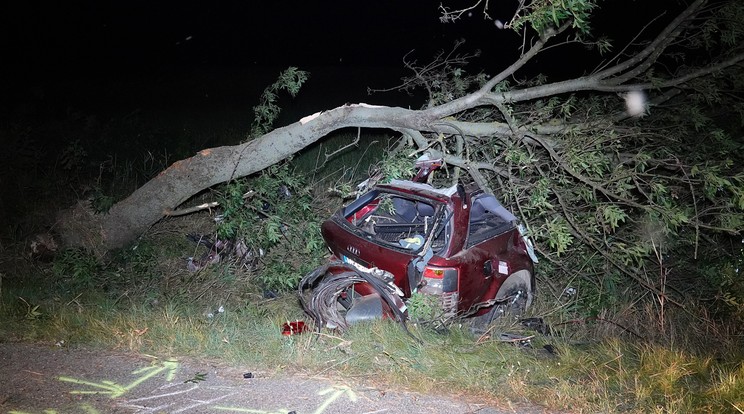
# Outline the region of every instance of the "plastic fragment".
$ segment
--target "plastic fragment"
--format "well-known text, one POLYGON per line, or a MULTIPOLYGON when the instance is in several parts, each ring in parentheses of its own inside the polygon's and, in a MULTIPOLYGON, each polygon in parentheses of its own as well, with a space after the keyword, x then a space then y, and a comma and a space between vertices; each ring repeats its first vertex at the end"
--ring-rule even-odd
POLYGON ((282 335, 288 336, 305 332, 309 330, 304 321, 299 321, 289 322, 284 323, 282 329, 282 335))

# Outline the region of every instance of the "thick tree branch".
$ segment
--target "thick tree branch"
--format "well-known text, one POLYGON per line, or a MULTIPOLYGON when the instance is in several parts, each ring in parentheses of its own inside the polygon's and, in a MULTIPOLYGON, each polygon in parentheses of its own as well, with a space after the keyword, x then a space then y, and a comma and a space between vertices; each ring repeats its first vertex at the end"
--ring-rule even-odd
POLYGON ((547 30, 543 36, 523 55, 518 60, 484 84, 478 91, 437 107, 431 108, 429 114, 434 117, 442 118, 461 111, 482 105, 491 104, 496 101, 504 102, 504 100, 492 100, 495 94, 491 92, 496 85, 514 74, 536 55, 537 55, 549 40, 556 35, 565 31, 570 27, 570 22, 566 22, 561 28, 547 30))
POLYGON ((634 69, 621 76, 617 76, 606 83, 620 84, 636 77, 651 67, 656 61, 670 43, 676 39, 685 23, 706 4, 708 0, 697 0, 679 15, 643 50, 624 62, 602 71, 594 74, 601 79, 606 79, 616 75, 632 68, 634 69))

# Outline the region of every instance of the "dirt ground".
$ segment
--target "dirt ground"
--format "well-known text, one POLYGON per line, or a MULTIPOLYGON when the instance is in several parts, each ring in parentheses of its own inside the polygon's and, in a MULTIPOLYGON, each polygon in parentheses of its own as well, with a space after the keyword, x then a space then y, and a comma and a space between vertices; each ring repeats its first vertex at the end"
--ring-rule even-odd
POLYGON ((82 413, 87 414, 110 413, 260 413, 268 414, 399 413, 464 413, 493 414, 545 412, 534 407, 491 407, 481 402, 434 395, 423 395, 357 384, 340 383, 329 378, 267 375, 251 371, 250 367, 228 367, 187 358, 160 358, 151 355, 131 354, 52 345, 19 343, 0 343, 0 408, 2 413, 82 413))

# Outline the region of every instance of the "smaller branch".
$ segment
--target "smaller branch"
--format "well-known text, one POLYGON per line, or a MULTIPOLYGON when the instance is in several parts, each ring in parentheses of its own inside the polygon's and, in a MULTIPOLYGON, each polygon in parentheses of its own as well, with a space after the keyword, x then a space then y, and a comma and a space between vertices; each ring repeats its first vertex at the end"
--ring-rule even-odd
MULTIPOLYGON (((190 214, 207 209, 218 207, 220 205, 219 202, 209 202, 187 208, 175 210, 167 209, 163 212, 164 216, 171 217, 180 216, 190 214)), ((251 197, 256 193, 252 190, 242 195, 242 199, 245 200, 251 197)))
POLYGON ((494 194, 493 190, 489 187, 487 180, 475 165, 469 165, 467 170, 475 182, 478 186, 480 188, 484 191, 489 194, 494 194))
POLYGON ((624 92, 626 91, 656 89, 676 87, 688 82, 694 79, 714 73, 735 65, 744 60, 744 53, 740 53, 725 60, 713 65, 701 68, 683 76, 677 77, 660 82, 652 82, 632 84, 618 85, 608 82, 600 82, 594 87, 589 89, 600 91, 609 92, 624 92))
POLYGON ((737 229, 727 228, 712 226, 705 224, 701 223, 697 220, 695 226, 697 227, 710 230, 717 232, 721 232, 736 236, 741 235, 743 231, 737 229))
POLYGON ((573 170, 569 164, 552 148, 546 144, 543 145, 542 138, 535 134, 531 137, 541 144, 549 154, 553 160, 557 163, 570 175, 581 182, 595 190, 603 194, 609 198, 624 202, 629 205, 640 209, 645 210, 649 208, 634 201, 620 196, 610 191, 599 184, 573 170))
POLYGON ((321 165, 314 170, 317 171, 323 168, 327 163, 331 159, 336 155, 352 147, 356 147, 360 140, 361 132, 361 128, 358 128, 358 133, 354 141, 330 153, 326 152, 324 155, 325 159, 321 165))
POLYGON ((517 131, 518 128, 514 119, 509 112, 508 108, 502 103, 495 103, 495 105, 499 111, 500 111, 511 131, 515 136, 518 136, 517 131))
POLYGON ((661 15, 656 17, 644 25, 644 27, 637 33, 635 37, 628 42, 613 58, 609 60, 604 64, 593 71, 592 73, 596 73, 600 72, 606 68, 612 61, 619 60, 621 55, 625 54, 624 53, 640 36, 649 26, 663 15, 666 13, 662 13, 661 15))
MULTIPOLYGON (((698 215, 698 210, 697 199, 692 181, 690 180, 685 168, 680 167, 680 169, 684 175, 689 185, 690 191, 692 197, 696 218, 698 215)), ((700 230, 699 221, 695 219, 695 242, 694 255, 693 257, 696 261, 697 259, 699 244, 700 230)))
MULTIPOLYGON (((451 10, 441 4, 439 6, 439 10, 441 11, 440 22, 445 23, 452 23, 460 19, 464 14, 473 10, 477 8, 484 0, 478 0, 472 6, 457 10, 451 10)), ((485 19, 492 20, 492 18, 488 15, 487 11, 489 4, 489 0, 485 0, 485 4, 483 6, 483 14, 485 19)))
POLYGON ((420 131, 413 129, 401 129, 400 132, 412 139, 415 145, 419 148, 423 148, 429 146, 428 140, 424 137, 420 131))
POLYGON ((561 27, 548 29, 541 35, 539 40, 524 54, 515 62, 511 65, 488 81, 481 89, 479 92, 485 93, 490 91, 500 82, 512 75, 543 49, 548 41, 553 37, 565 31, 571 27, 572 22, 569 20, 562 25, 561 27))
POLYGON ((413 76, 403 78, 403 82, 399 85, 387 88, 379 89, 367 88, 368 94, 380 92, 401 91, 409 91, 420 85, 425 88, 430 99, 426 107, 433 107, 432 98, 434 94, 431 84, 432 80, 447 73, 452 70, 452 67, 460 67, 464 66, 473 58, 479 56, 479 52, 468 54, 455 54, 457 51, 465 42, 464 40, 457 40, 450 51, 445 54, 444 51, 439 51, 430 63, 423 66, 418 66, 415 60, 412 61, 407 58, 413 51, 408 52, 403 58, 403 63, 405 68, 413 72, 413 76))
POLYGON ((441 132, 437 139, 427 140, 427 144, 424 146, 419 148, 408 155, 408 157, 413 157, 414 155, 428 151, 430 152, 437 151, 432 149, 435 145, 439 144, 441 148, 441 153, 446 153, 443 141, 444 138, 441 132))
POLYGON ((219 206, 219 202, 210 202, 191 207, 177 210, 166 209, 163 214, 168 217, 172 217, 185 215, 204 210, 214 208, 219 206))
MULTIPOLYGON (((456 150, 455 152, 458 157, 462 157, 464 149, 464 140, 462 135, 455 135, 456 141, 456 150)), ((453 176, 453 183, 457 183, 459 181, 460 173, 460 167, 456 167, 453 176)), ((469 154, 465 159, 470 160, 469 154)))
MULTIPOLYGON (((507 169, 498 167, 486 162, 470 162, 454 155, 447 154, 433 153, 438 157, 442 157, 444 161, 448 164, 465 168, 470 174, 473 170, 480 175, 480 170, 484 170, 491 171, 507 179, 511 178, 511 175, 507 169)), ((521 181, 519 179, 514 180, 521 181)))
POLYGON ((624 62, 594 74, 599 79, 605 79, 611 76, 617 75, 637 65, 636 69, 622 76, 616 77, 616 83, 621 83, 630 79, 649 67, 669 44, 675 39, 679 28, 689 17, 696 13, 707 0, 697 0, 692 4, 686 10, 675 18, 649 45, 636 55, 624 62))
POLYGON ((485 83, 483 87, 475 92, 454 100, 448 103, 431 108, 425 111, 426 115, 436 119, 440 119, 458 112, 480 105, 503 101, 508 101, 508 95, 500 93, 498 94, 493 93, 492 90, 497 84, 511 76, 531 59, 540 52, 548 40, 570 28, 572 22, 568 21, 557 29, 552 28, 545 31, 538 41, 524 54, 514 63, 485 83))

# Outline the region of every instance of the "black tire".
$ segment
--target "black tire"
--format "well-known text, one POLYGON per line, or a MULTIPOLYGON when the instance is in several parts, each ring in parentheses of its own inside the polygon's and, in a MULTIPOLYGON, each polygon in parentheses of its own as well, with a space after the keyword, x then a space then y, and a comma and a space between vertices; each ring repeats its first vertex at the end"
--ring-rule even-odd
POLYGON ((528 271, 524 270, 513 274, 503 283, 495 298, 501 301, 492 307, 486 319, 489 324, 495 320, 499 319, 512 321, 519 318, 524 315, 531 304, 534 297, 534 292, 532 286, 532 279, 531 275, 528 271))

